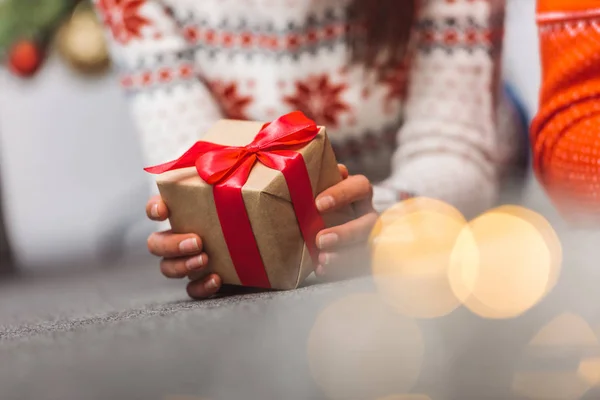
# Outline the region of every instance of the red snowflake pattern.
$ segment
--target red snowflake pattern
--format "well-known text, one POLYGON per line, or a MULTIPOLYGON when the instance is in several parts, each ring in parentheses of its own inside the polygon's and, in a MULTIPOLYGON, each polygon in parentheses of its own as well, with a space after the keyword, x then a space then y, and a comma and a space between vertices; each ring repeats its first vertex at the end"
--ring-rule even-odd
POLYGON ((328 75, 324 74, 319 76, 310 76, 304 81, 295 83, 296 92, 293 96, 284 96, 283 101, 290 106, 303 112, 319 124, 325 125, 334 128, 338 126, 340 115, 351 111, 350 106, 341 99, 342 93, 347 89, 347 85, 343 83, 337 84, 330 82, 328 75))
POLYGON ((241 120, 245 120, 249 119, 246 113, 247 107, 252 103, 253 99, 251 96, 244 96, 239 93, 237 83, 233 82, 212 81, 207 84, 214 97, 218 103, 223 113, 227 118, 241 120))
POLYGON ((387 91, 384 100, 384 110, 389 113, 393 111, 392 105, 400 101, 405 97, 408 78, 408 71, 409 73, 408 63, 402 63, 402 64, 390 72, 383 74, 379 82, 386 87, 387 91))
POLYGON ((98 9, 102 16, 104 24, 109 27, 115 40, 123 44, 127 43, 134 38, 141 38, 141 30, 146 26, 150 25, 150 21, 140 14, 140 10, 147 0, 98 0, 97 5, 98 9))

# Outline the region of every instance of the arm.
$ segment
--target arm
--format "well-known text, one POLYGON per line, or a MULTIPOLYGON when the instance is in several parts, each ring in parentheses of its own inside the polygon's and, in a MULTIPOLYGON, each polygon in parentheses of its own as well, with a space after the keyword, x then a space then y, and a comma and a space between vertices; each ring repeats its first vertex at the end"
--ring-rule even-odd
POLYGON ((212 123, 221 118, 221 113, 211 94, 198 77, 198 72, 194 65, 194 55, 188 46, 178 23, 177 8, 167 8, 168 1, 154 0, 95 0, 94 3, 99 16, 105 27, 109 38, 111 54, 121 76, 121 84, 127 94, 135 124, 141 137, 146 163, 151 164, 161 163, 173 158, 189 148, 212 123))
POLYGON ((583 0, 578 2, 567 0, 538 0, 538 22, 542 68, 542 84, 540 92, 540 108, 531 128, 531 139, 534 157, 534 167, 537 177, 561 212, 571 218, 576 217, 574 212, 599 215, 600 205, 598 198, 600 171, 600 144, 598 140, 600 132, 600 109, 598 105, 600 96, 600 33, 598 26, 600 19, 600 6, 597 1, 583 0))
POLYGON ((407 192, 440 199, 455 206, 464 213, 472 215, 491 206, 496 199, 499 188, 498 170, 494 158, 498 140, 495 125, 495 112, 500 91, 499 73, 504 0, 453 2, 442 0, 431 0, 424 3, 417 16, 415 53, 412 58, 405 114, 405 122, 398 135, 398 147, 394 155, 393 171, 390 177, 374 190, 377 208, 384 208, 387 203, 397 201, 395 194, 407 192))

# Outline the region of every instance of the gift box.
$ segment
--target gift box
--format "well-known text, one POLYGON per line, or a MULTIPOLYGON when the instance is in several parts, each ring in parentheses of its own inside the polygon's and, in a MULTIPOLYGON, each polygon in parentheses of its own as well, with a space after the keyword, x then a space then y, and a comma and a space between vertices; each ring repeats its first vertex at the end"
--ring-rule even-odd
POLYGON ((158 174, 157 183, 161 195, 170 210, 170 224, 175 233, 196 233, 200 236, 210 264, 201 274, 217 273, 225 284, 277 289, 292 289, 298 287, 313 270, 318 261, 318 251, 315 244, 316 234, 326 226, 338 225, 351 219, 354 215, 350 208, 328 215, 324 221, 316 209, 314 199, 319 193, 341 181, 337 163, 324 127, 319 127, 300 112, 293 112, 267 124, 244 121, 222 120, 215 124, 206 134, 203 141, 198 142, 176 161, 145 169, 151 173, 158 174))

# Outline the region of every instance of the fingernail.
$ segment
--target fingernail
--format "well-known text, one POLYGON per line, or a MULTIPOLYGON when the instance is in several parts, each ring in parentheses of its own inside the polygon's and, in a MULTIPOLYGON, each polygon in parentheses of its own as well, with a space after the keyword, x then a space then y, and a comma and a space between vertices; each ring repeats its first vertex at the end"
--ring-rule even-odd
POLYGON ((315 275, 319 276, 323 276, 325 274, 325 270, 323 266, 322 265, 318 265, 315 270, 315 275))
POLYGON ((204 264, 204 257, 205 256, 202 255, 188 259, 185 263, 186 268, 189 270, 193 270, 201 268, 204 264))
POLYGON ((160 216, 158 210, 158 204, 156 203, 152 205, 151 210, 151 216, 155 218, 159 218, 160 216))
POLYGON ((322 265, 329 265, 337 256, 333 253, 320 253, 319 256, 319 261, 321 264, 322 265))
POLYGON ((217 288, 217 284, 215 280, 215 278, 211 278, 206 282, 205 282, 204 286, 206 290, 211 290, 217 288))
POLYGON ((330 233, 322 235, 319 238, 318 248, 322 249, 333 246, 338 240, 338 235, 334 233, 330 233))
POLYGON ((192 253, 199 250, 198 242, 197 242, 196 238, 191 238, 183 240, 179 245, 179 248, 181 252, 186 253, 192 253))
POLYGON ((325 211, 333 207, 335 203, 334 198, 330 196, 326 196, 321 198, 316 201, 316 205, 317 209, 321 212, 325 211))
POLYGON ((319 262, 324 266, 332 264, 334 261, 338 259, 338 254, 336 253, 320 253, 319 256, 319 262))

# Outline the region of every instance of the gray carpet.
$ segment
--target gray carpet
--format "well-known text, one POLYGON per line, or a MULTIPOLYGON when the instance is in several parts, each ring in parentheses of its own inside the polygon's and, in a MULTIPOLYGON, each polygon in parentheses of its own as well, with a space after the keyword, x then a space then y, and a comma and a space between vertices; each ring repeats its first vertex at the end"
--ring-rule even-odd
MULTIPOLYGON (((157 271, 157 259, 145 257, 141 259, 134 259, 108 269, 79 272, 71 274, 67 273, 44 279, 34 279, 28 276, 20 276, 0 284, 0 342, 6 342, 11 340, 70 331, 88 326, 113 324, 125 320, 136 320, 156 316, 162 316, 186 310, 226 308, 239 303, 263 302, 271 298, 283 299, 296 296, 302 296, 305 292, 316 290, 312 286, 316 283, 314 278, 309 279, 303 288, 290 292, 269 292, 222 296, 218 298, 202 301, 190 301, 185 293, 186 280, 165 280, 157 271)), ((331 290, 335 284, 320 284, 318 290, 331 290)))
MULTIPOLYGON (((560 284, 537 306, 519 318, 502 321, 485 320, 462 308, 443 318, 415 322, 423 337, 423 360, 415 362, 409 325, 386 325, 384 306, 362 310, 360 306, 340 313, 326 331, 314 336, 313 328, 327 306, 356 293, 373 293, 374 287, 369 278, 329 284, 310 282, 308 286, 291 292, 247 294, 197 302, 187 301, 184 281, 165 281, 158 273, 156 260, 147 258, 126 260, 110 268, 73 271, 49 277, 24 275, 0 284, 0 399, 73 400, 118 399, 291 400, 335 398, 353 400, 377 400, 391 394, 426 393, 432 400, 455 399, 521 399, 510 390, 516 373, 533 366, 553 372, 576 369, 581 356, 598 356, 600 347, 588 346, 583 353, 567 348, 555 350, 552 357, 531 359, 526 346, 539 329, 561 313, 576 313, 600 334, 598 247, 600 232, 566 230, 556 221, 566 254, 560 284)), ((600 390, 589 387, 583 399, 600 399, 600 390)), ((535 197, 529 197, 531 208, 548 208, 535 197)))
POLYGON ((154 259, 125 267, 55 279, 29 282, 25 276, 0 287, 0 399, 151 399, 183 394, 208 394, 213 398, 294 398, 283 395, 285 388, 307 390, 306 394, 296 398, 321 398, 297 353, 304 351, 304 337, 320 307, 326 302, 358 288, 371 289, 368 280, 305 287, 292 292, 248 294, 198 302, 186 300, 184 281, 166 282, 157 273, 154 259))

